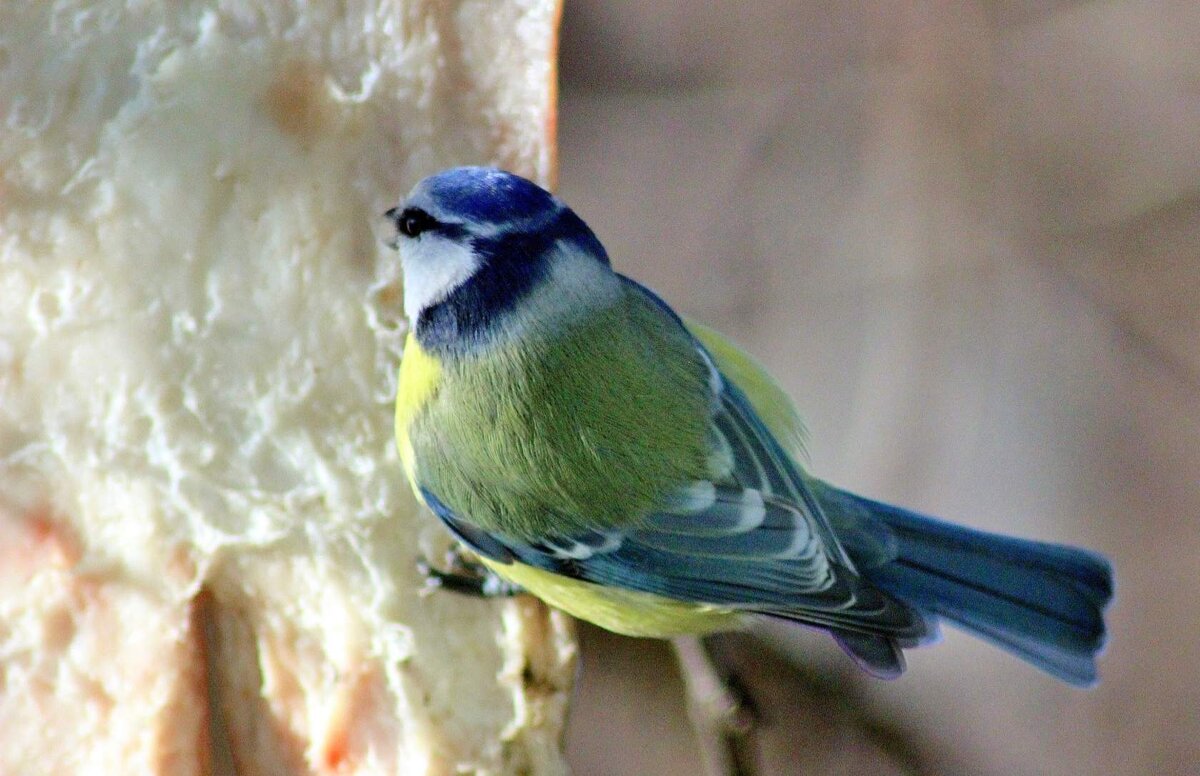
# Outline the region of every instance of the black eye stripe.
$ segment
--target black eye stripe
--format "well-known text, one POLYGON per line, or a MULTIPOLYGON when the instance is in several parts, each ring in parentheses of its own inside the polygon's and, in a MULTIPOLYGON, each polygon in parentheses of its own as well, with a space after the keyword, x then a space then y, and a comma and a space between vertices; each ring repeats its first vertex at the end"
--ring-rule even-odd
POLYGON ((426 231, 436 228, 440 223, 428 213, 420 208, 408 207, 403 210, 395 220, 397 228, 402 234, 410 238, 414 238, 426 231))

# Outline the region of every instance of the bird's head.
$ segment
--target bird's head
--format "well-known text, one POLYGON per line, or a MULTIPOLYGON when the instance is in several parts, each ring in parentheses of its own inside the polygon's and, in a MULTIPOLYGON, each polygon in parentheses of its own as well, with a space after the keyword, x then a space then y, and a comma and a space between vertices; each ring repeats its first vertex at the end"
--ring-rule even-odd
MULTIPOLYGON (((384 214, 394 224, 397 234, 391 245, 399 249, 404 277, 405 312, 419 332, 442 337, 476 337, 525 304, 532 293, 550 283, 571 286, 596 282, 609 272, 606 252, 586 224, 555 196, 520 176, 492 168, 460 167, 437 173, 420 181, 400 205, 384 214)), ((571 297, 587 289, 564 287, 562 297, 571 297)))

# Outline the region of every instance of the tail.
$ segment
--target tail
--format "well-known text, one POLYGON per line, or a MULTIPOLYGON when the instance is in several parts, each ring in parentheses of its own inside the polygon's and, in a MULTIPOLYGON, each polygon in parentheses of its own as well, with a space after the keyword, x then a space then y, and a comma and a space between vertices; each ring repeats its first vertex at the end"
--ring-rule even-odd
POLYGON ((1066 546, 1012 538, 956 526, 828 487, 822 500, 847 551, 865 578, 890 594, 924 612, 940 616, 1009 651, 1046 672, 1076 686, 1091 686, 1098 680, 1095 659, 1105 643, 1104 609, 1114 595, 1110 562, 1097 553, 1066 546))

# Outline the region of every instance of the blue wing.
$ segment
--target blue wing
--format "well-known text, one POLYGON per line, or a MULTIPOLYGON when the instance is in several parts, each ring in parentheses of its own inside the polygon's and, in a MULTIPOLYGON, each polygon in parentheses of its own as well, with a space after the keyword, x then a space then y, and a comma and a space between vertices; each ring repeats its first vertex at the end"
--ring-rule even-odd
POLYGON ((475 552, 500 563, 518 562, 588 582, 626 588, 676 599, 731 607, 825 626, 884 633, 911 641, 925 634, 925 626, 909 610, 821 556, 820 547, 811 540, 805 519, 794 507, 776 499, 764 498, 752 489, 698 483, 680 491, 673 505, 652 514, 636 528, 543 537, 536 541, 525 541, 482 530, 461 517, 426 489, 423 498, 449 529, 475 552), (707 505, 700 506, 699 490, 710 491, 702 497, 707 505))
MULTIPOLYGON (((626 528, 542 537, 533 542, 484 531, 426 489, 424 499, 453 533, 480 555, 501 563, 518 562, 581 580, 684 600, 724 606, 796 620, 832 628, 851 652, 882 674, 899 672, 899 655, 894 642, 909 645, 926 636, 932 624, 915 611, 861 579, 797 467, 765 427, 742 392, 723 376, 701 343, 694 344, 711 370, 710 479, 681 485, 656 511, 626 528)), ((679 318, 647 290, 634 286, 682 327, 679 318)))

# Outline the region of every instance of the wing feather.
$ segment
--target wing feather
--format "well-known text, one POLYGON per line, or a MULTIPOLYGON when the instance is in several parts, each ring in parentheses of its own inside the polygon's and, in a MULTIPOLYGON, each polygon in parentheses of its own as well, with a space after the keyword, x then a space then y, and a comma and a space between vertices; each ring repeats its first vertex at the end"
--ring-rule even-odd
MULTIPOLYGON (((682 600, 780 616, 845 631, 908 639, 921 636, 927 627, 921 616, 860 578, 794 460, 766 424, 746 394, 726 374, 727 369, 751 380, 757 395, 766 397, 773 424, 797 444, 801 426, 785 397, 751 360, 724 340, 710 330, 692 330, 695 347, 711 368, 711 480, 684 483, 664 497, 658 509, 625 527, 540 537, 535 543, 482 530, 426 490, 426 501, 459 538, 485 557, 502 564, 515 561, 577 579, 682 600)), ((659 299, 629 280, 631 287, 667 313, 679 326, 687 326, 659 299)))

